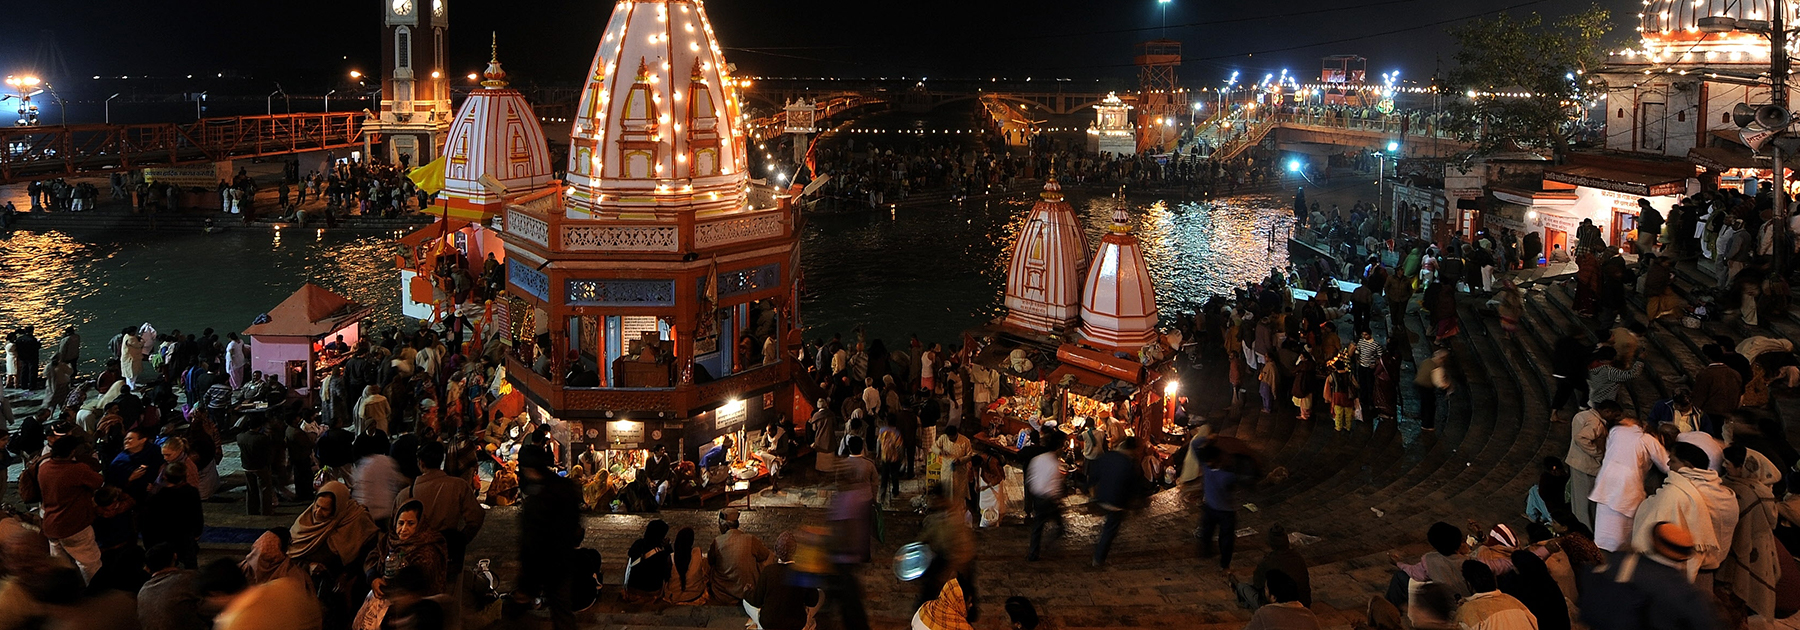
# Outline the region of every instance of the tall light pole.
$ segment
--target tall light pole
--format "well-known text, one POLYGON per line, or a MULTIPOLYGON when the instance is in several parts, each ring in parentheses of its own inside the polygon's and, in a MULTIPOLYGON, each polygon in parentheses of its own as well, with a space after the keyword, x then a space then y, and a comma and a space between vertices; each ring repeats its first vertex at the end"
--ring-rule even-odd
POLYGON ((195 99, 196 111, 196 120, 201 120, 203 115, 202 112, 203 108, 202 105, 207 93, 205 90, 196 95, 195 99))
POLYGON ((20 101, 17 111, 19 117, 16 124, 20 126, 32 126, 38 124, 37 108, 31 101, 31 97, 38 93, 36 89, 40 83, 40 79, 34 76, 26 76, 22 77, 8 76, 5 80, 6 84, 14 89, 19 94, 16 98, 20 101))
MULTIPOLYGON (((1786 2, 1774 2, 1771 20, 1766 22, 1759 20, 1739 20, 1729 16, 1710 16, 1697 19, 1696 27, 1703 33, 1714 34, 1734 32, 1748 32, 1765 36, 1770 44, 1770 62, 1771 104, 1784 110, 1788 108, 1787 80, 1790 67, 1790 62, 1786 48, 1787 30, 1785 20, 1786 2)), ((1773 201, 1775 220, 1785 222, 1788 214, 1786 195, 1785 167, 1780 144, 1770 142, 1774 192, 1773 201)), ((1775 229, 1775 251, 1777 273, 1785 273, 1788 262, 1788 243, 1792 237, 1786 229, 1775 229)))
POLYGON ((330 96, 338 91, 334 89, 326 94, 324 98, 324 113, 329 113, 330 111, 329 106, 330 96))
POLYGON ((1166 38, 1166 19, 1167 9, 1173 0, 1157 0, 1161 15, 1161 29, 1159 37, 1166 38))
POLYGON ((120 96, 119 92, 107 97, 103 105, 104 109, 104 122, 110 125, 110 102, 120 96))
POLYGON ((272 97, 281 93, 279 88, 275 91, 266 96, 266 115, 272 115, 272 97))

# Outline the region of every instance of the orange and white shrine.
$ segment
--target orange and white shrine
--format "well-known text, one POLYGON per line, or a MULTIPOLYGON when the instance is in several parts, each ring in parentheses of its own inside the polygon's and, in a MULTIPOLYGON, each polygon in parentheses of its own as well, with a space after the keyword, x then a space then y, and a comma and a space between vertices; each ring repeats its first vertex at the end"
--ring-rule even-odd
POLYGON ((443 185, 434 204, 421 212, 440 216, 438 221, 399 240, 402 254, 397 262, 401 275, 403 313, 411 318, 435 321, 448 311, 444 308, 454 290, 447 276, 437 275, 441 262, 462 267, 471 277, 479 277, 489 253, 501 264, 507 259, 497 231, 488 225, 508 204, 529 203, 553 196, 558 192, 545 135, 538 119, 523 94, 508 87, 507 75, 497 58, 497 37, 479 89, 472 91, 452 118, 441 154, 442 164, 425 167, 443 169, 443 185))
POLYGON ((1158 314, 1153 283, 1143 258, 1141 245, 1131 231, 1127 211, 1122 207, 1114 211, 1112 224, 1100 243, 1088 268, 1082 300, 1080 334, 1082 343, 1101 350, 1136 353, 1159 338, 1157 330, 1158 314))
POLYGON ((689 459, 718 436, 759 429, 778 415, 797 417, 788 344, 797 339, 800 214, 784 193, 749 178, 741 102, 713 28, 699 0, 624 0, 615 4, 584 82, 573 123, 567 176, 556 194, 506 202, 504 212, 507 288, 505 331, 507 379, 527 398, 527 411, 540 420, 555 418, 578 424, 577 440, 601 449, 643 449, 654 443, 680 447, 689 459))
POLYGON ((1039 335, 1063 335, 1073 330, 1080 319, 1081 292, 1088 265, 1088 247, 1081 225, 1063 195, 1059 182, 1052 175, 1028 216, 1013 247, 1004 302, 1007 312, 1003 325, 1039 335))

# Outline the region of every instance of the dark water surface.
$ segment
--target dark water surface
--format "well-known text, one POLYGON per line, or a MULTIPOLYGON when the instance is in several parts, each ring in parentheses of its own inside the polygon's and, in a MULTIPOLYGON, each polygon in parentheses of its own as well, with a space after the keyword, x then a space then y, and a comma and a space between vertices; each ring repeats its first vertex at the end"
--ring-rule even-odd
MULTIPOLYGON (((164 232, 18 233, 0 239, 0 330, 33 324, 49 345, 66 325, 77 325, 84 337, 84 359, 94 361, 114 331, 148 322, 162 331, 241 330, 308 280, 374 307, 375 326, 400 323, 398 272, 392 264, 392 234, 298 230, 235 229, 218 234, 164 232)), ((961 331, 998 316, 1011 243, 1036 197, 1035 193, 1003 199, 896 209, 889 212, 811 216, 804 241, 805 292, 801 315, 811 337, 866 326, 871 337, 897 341, 914 332, 927 341, 954 342, 961 331)), ((1286 264, 1286 213, 1274 198, 1240 197, 1210 204, 1166 204, 1147 198, 1118 199, 1075 192, 1068 196, 1094 244, 1110 223, 1113 210, 1123 205, 1130 211, 1164 310, 1181 310, 1286 264), (1278 236, 1271 251, 1268 234, 1273 226, 1278 236)))

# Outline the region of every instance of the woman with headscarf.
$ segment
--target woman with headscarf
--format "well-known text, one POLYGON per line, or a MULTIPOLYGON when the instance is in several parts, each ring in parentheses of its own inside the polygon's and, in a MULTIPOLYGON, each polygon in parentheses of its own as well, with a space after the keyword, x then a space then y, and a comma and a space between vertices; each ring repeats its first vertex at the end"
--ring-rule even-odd
POLYGON ((663 599, 670 603, 681 605, 698 605, 708 603, 708 587, 711 581, 710 564, 705 557, 694 550, 695 531, 691 528, 684 528, 677 533, 671 555, 670 577, 666 580, 663 592, 663 599))
POLYGON ((1501 590, 1524 604, 1537 621, 1537 630, 1568 630, 1571 626, 1567 603, 1561 590, 1542 559, 1530 550, 1517 550, 1512 553, 1510 559, 1516 575, 1511 579, 1501 582, 1501 590))
POLYGON ((668 529, 667 523, 659 519, 647 523, 644 535, 629 546, 623 596, 626 601, 641 602, 654 600, 660 595, 672 572, 671 548, 667 539, 668 529))
POLYGON ((965 600, 963 590, 957 579, 953 578, 944 584, 937 597, 924 603, 916 612, 912 619, 911 627, 916 630, 974 630, 969 620, 969 607, 965 600))
POLYGON ((297 565, 288 555, 289 539, 289 531, 279 528, 271 528, 266 531, 254 542, 250 551, 239 564, 240 569, 244 572, 248 585, 252 586, 266 583, 283 578, 293 578, 306 585, 306 591, 312 591, 311 576, 297 565))
POLYGON ((1780 471, 1766 456, 1738 444, 1724 450, 1722 482, 1736 496, 1740 519, 1733 531, 1729 556, 1716 575, 1716 581, 1730 584, 1732 590, 1752 610, 1768 619, 1776 619, 1777 593, 1783 577, 1799 577, 1782 575, 1781 549, 1774 532, 1778 517, 1778 505, 1771 486, 1782 477, 1780 471))
POLYGON ((388 427, 391 411, 390 405, 387 397, 381 394, 379 386, 369 385, 364 388, 363 394, 356 404, 355 410, 356 428, 357 432, 366 432, 372 429, 385 432, 388 427))
POLYGON ((374 567, 369 570, 370 592, 357 616, 359 628, 365 620, 378 622, 386 615, 389 601, 384 587, 405 569, 416 566, 425 578, 424 591, 418 595, 428 597, 443 592, 449 574, 447 542, 436 529, 421 526, 423 504, 413 499, 402 505, 395 514, 392 533, 371 553, 364 565, 374 567))
POLYGON ((296 520, 290 529, 291 541, 287 555, 302 565, 314 563, 323 565, 333 571, 354 566, 363 557, 366 547, 374 541, 378 529, 363 506, 353 501, 348 487, 341 483, 334 481, 324 484, 317 494, 314 501, 296 520))

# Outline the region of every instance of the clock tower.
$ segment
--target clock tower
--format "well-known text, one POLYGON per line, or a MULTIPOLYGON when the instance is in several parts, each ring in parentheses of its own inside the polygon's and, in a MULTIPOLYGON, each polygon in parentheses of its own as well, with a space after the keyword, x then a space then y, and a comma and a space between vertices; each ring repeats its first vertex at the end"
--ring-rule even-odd
POLYGON ((452 117, 447 59, 448 0, 378 0, 383 12, 382 67, 379 111, 366 125, 366 131, 381 141, 375 155, 396 165, 419 166, 437 157, 452 117))

